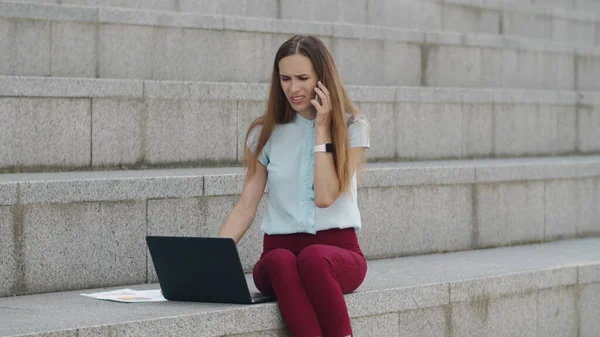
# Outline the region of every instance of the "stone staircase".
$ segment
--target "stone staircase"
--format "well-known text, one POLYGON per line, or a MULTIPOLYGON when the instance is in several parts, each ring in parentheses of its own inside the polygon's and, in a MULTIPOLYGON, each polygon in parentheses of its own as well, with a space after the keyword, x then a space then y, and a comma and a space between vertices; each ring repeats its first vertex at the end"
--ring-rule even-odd
MULTIPOLYGON (((346 297, 356 336, 599 336, 600 308, 600 80, 600 0, 501 1, 497 0, 336 0, 320 1, 254 0, 234 1, 212 0, 41 0, 37 1, 0 1, 0 212, 0 336, 286 336, 276 303, 248 306, 184 303, 126 305, 96 301, 78 295, 105 287, 155 289, 157 279, 143 239, 148 235, 213 236, 238 198, 245 175, 240 163, 246 127, 263 112, 274 54, 281 42, 299 32, 321 36, 333 53, 351 97, 369 119, 373 130, 369 160, 358 196, 364 225, 358 236, 369 263, 369 275, 361 288, 346 297)), ((249 273, 262 248, 259 216, 238 247, 244 268, 249 273)))

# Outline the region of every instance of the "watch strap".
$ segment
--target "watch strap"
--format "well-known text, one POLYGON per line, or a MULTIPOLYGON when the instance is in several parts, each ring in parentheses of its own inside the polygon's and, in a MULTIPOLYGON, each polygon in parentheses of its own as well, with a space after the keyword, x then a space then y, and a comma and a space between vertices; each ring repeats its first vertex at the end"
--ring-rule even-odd
POLYGON ((335 151, 335 149, 332 143, 325 143, 317 145, 314 147, 314 151, 315 153, 322 152, 334 153, 335 151))

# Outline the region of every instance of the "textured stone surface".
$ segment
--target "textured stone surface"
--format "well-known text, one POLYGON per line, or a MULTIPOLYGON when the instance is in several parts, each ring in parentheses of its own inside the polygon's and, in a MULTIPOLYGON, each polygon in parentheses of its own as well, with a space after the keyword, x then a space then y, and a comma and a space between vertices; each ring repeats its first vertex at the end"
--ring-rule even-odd
POLYGON ((231 0, 220 1, 204 0, 179 0, 179 10, 183 12, 197 12, 205 14, 213 14, 236 15, 238 16, 245 15, 245 1, 240 1, 236 2, 231 0))
POLYGON ((3 122, 0 126, 0 158, 0 167, 54 166, 61 167, 78 167, 90 165, 90 102, 86 99, 54 99, 0 98, 0 115, 3 122))
POLYGON ((24 204, 67 203, 94 201, 116 201, 158 198, 191 197, 202 196, 204 179, 201 170, 194 169, 186 170, 158 170, 98 172, 73 172, 50 174, 33 174, 17 175, 20 182, 21 194, 20 202, 24 204))
MULTIPOLYGON (((562 286, 568 286, 576 284, 577 280, 577 269, 573 267, 552 268, 548 268, 532 271, 519 271, 513 270, 511 275, 504 275, 476 278, 450 284, 450 302, 456 302, 475 301, 479 299, 488 299, 499 298, 509 295, 562 286)), ((535 262, 540 263, 544 260, 540 258, 535 262)))
MULTIPOLYGON (((217 55, 223 55, 224 50, 224 46, 215 45, 218 40, 224 41, 224 32, 209 31, 193 29, 183 29, 183 44, 178 47, 183 49, 180 54, 185 56, 183 67, 185 69, 184 80, 189 81, 210 81, 215 79, 215 72, 214 68, 218 68, 210 59, 209 51, 213 52, 217 55)), ((221 69, 225 73, 228 69, 221 69)))
POLYGON ((106 6, 138 8, 142 9, 165 10, 174 10, 176 9, 174 0, 106 0, 61 0, 61 4, 70 4, 82 6, 97 6, 108 7, 106 6))
POLYGON ((514 296, 495 299, 482 299, 471 302, 466 302, 452 305, 452 331, 454 335, 468 337, 485 336, 489 337, 512 336, 537 337, 536 312, 536 294, 520 294, 514 296))
POLYGON ((582 152, 596 152, 600 151, 600 140, 597 136, 600 132, 600 105, 593 106, 582 106, 577 108, 578 118, 577 134, 578 138, 578 150, 582 152))
POLYGON ((501 16, 499 11, 492 11, 474 7, 450 5, 443 5, 443 29, 448 31, 469 32, 473 32, 489 34, 499 34, 500 20, 501 16))
POLYGON ((370 258, 379 258, 397 256, 406 254, 438 252, 442 251, 466 249, 471 247, 471 238, 473 227, 471 215, 471 188, 467 186, 428 186, 426 187, 412 187, 381 189, 364 189, 359 192, 359 205, 361 213, 363 229, 359 233, 359 237, 364 247, 364 253, 370 258))
POLYGON ((503 245, 544 239, 544 186, 542 182, 523 182, 520 183, 479 184, 475 186, 475 199, 477 235, 477 245, 482 246, 503 245))
POLYGON ((575 178, 580 177, 596 176, 596 169, 591 165, 586 165, 586 159, 591 157, 582 157, 572 160, 567 157, 544 157, 540 158, 530 157, 525 158, 515 158, 491 160, 481 160, 476 168, 476 182, 526 181, 524 180, 538 180, 564 178, 575 178), (587 172, 588 168, 591 171, 587 172))
POLYGON ((600 83, 598 83, 596 74, 600 71, 600 58, 591 57, 577 56, 576 59, 576 74, 577 82, 575 83, 576 89, 583 90, 600 90, 600 83))
POLYGON ((235 102, 229 101, 167 100, 153 100, 148 103, 147 129, 145 130, 146 146, 145 156, 147 161, 154 164, 169 162, 178 162, 182 163, 191 162, 200 163, 210 161, 232 161, 237 159, 237 115, 235 102))
POLYGON ((578 181, 577 189, 578 197, 578 203, 579 211, 577 221, 577 234, 582 235, 596 234, 600 233, 600 209, 598 206, 600 203, 600 178, 586 178, 578 181))
POLYGON ((152 42, 154 46, 151 63, 151 72, 149 78, 156 80, 167 80, 180 81, 185 79, 188 65, 187 60, 192 56, 185 53, 186 46, 184 42, 184 29, 178 28, 165 28, 155 30, 152 42))
POLYGON ((552 69, 546 68, 544 63, 545 55, 542 51, 519 50, 517 53, 517 71, 512 87, 515 88, 523 88, 527 89, 542 88, 548 87, 544 82, 544 75, 545 71, 552 71, 552 69))
MULTIPOLYGON (((448 284, 465 283, 462 289, 474 299, 490 300, 488 324, 498 324, 499 333, 506 332, 506 328, 521 323, 520 310, 529 310, 526 315, 534 315, 530 322, 536 323, 537 296, 526 287, 559 287, 575 280, 575 274, 567 275, 554 269, 575 271, 583 260, 586 266, 600 262, 599 242, 596 238, 544 244, 401 258, 369 262, 369 273, 358 291, 346 296, 351 317, 362 317, 425 309, 400 319, 400 326, 407 332, 431 322, 424 330, 435 336, 445 317, 455 316, 461 319, 465 310, 461 309, 444 312, 443 306, 447 308, 449 293, 448 284), (498 298, 492 292, 490 297, 481 297, 481 287, 471 280, 482 277, 496 277, 484 283, 493 288, 511 288, 517 295, 498 298), (521 298, 524 292, 534 301, 523 307, 511 304, 514 298, 521 298), (513 309, 519 311, 509 315, 491 316, 513 309), (531 275, 527 278, 522 277, 523 271, 531 275), (568 279, 560 280, 565 275, 568 279)), ((250 306, 219 304, 172 302, 137 305, 133 311, 131 306, 93 300, 80 296, 81 291, 0 298, 0 317, 7 317, 9 324, 0 325, 0 335, 13 335, 54 331, 74 331, 76 326, 80 336, 95 337, 113 334, 163 336, 174 332, 182 336, 196 336, 199 331, 212 337, 233 334, 260 334, 264 331, 282 329, 282 323, 275 303, 250 306)), ((478 318, 466 317, 459 327, 473 323, 472 336, 487 324, 478 318)), ((157 289, 158 284, 133 286, 134 289, 157 289)), ((545 303, 561 303, 562 295, 548 298, 545 303)), ((476 308, 487 308, 474 303, 474 308, 468 311, 483 313, 476 308)), ((464 302, 453 307, 468 307, 473 302, 464 302)), ((598 301, 592 297, 589 304, 595 305, 598 301)), ((590 318, 598 317, 592 312, 590 318)), ((91 289, 85 293, 98 291, 91 289)), ((454 330, 457 334, 464 330, 454 330)), ((502 335, 515 335, 508 332, 502 335)))
POLYGON ((30 77, 20 77, 0 76, 0 95, 5 96, 18 96, 69 97, 79 98, 84 97, 114 97, 135 98, 142 97, 143 91, 143 82, 134 80, 96 79, 72 78, 52 78, 30 77))
MULTIPOLYGON (((263 331, 283 328, 283 322, 279 317, 278 308, 274 305, 258 305, 224 308, 220 311, 209 311, 199 314, 193 311, 187 315, 181 315, 150 320, 143 320, 109 327, 112 335, 158 337, 168 335, 191 337, 208 337, 234 335, 249 331, 263 331)), ((91 332, 97 329, 103 329, 103 327, 92 327, 91 332)))
POLYGON ((600 264, 594 264, 590 264, 584 265, 578 268, 578 280, 579 284, 596 283, 600 283, 600 264))
POLYGON ((244 153, 246 146, 246 137, 252 122, 257 118, 265 113, 266 109, 266 101, 257 102, 251 101, 238 101, 236 106, 237 114, 237 155, 236 157, 239 162, 243 162, 244 158, 244 153))
MULTIPOLYGON (((418 1, 383 1, 367 3, 363 0, 353 0, 349 5, 337 0, 327 4, 339 10, 322 9, 324 5, 299 7, 300 12, 307 12, 293 19, 308 17, 316 20, 365 23, 361 11, 369 11, 367 21, 380 15, 383 19, 372 22, 381 25, 406 25, 408 29, 394 31, 375 27, 352 27, 315 21, 275 20, 245 16, 257 4, 224 2, 197 5, 211 8, 209 12, 218 12, 221 5, 227 14, 242 15, 225 17, 187 13, 147 11, 101 7, 100 9, 53 6, 44 12, 44 7, 19 4, 5 5, 16 18, 3 19, 0 30, 16 38, 22 32, 24 44, 11 48, 12 39, 6 42, 6 52, 0 56, 7 60, 0 69, 3 74, 54 76, 55 70, 58 75, 149 79, 266 82, 273 53, 269 47, 274 34, 312 33, 327 38, 345 31, 366 39, 359 41, 363 46, 338 47, 341 38, 334 38, 337 59, 349 58, 339 63, 344 79, 349 83, 384 85, 420 85, 422 77, 426 85, 475 87, 481 85, 499 87, 500 82, 507 87, 557 89, 572 89, 575 78, 573 71, 573 47, 565 43, 551 43, 518 37, 502 38, 485 34, 496 33, 500 27, 499 11, 447 3, 442 16, 441 4, 418 1), (458 25, 450 30, 474 30, 478 32, 466 35, 454 32, 439 32, 443 16, 446 23, 458 25), (515 65, 514 49, 519 48, 516 72, 499 73, 498 67, 515 65), (421 42, 424 35, 431 46, 426 46, 424 58, 418 45, 396 41, 421 42), (501 48, 493 58, 484 58, 482 53, 488 47, 501 48), (24 17, 51 19, 55 21, 41 21, 22 19, 21 12, 29 13, 24 17), (385 65, 373 68, 356 66, 367 63, 385 65), (225 60, 219 55, 231 55, 227 60, 233 67, 224 66, 225 60), (370 68, 371 72, 356 73, 361 68, 370 68), (65 22, 82 19, 83 23, 65 22), (497 73, 504 78, 494 77, 491 73, 497 73), (19 57, 21 47, 25 56, 19 57), (99 21, 97 28, 91 25, 99 21), (96 63, 98 68, 89 66, 96 63)), ((578 78, 580 88, 596 85, 592 82, 598 72, 594 64, 598 63, 595 48, 582 47, 578 78), (591 59, 590 70, 583 59, 591 59)), ((566 30, 579 36, 593 35, 588 22, 568 21, 566 30)), ((273 2, 265 1, 271 10, 255 10, 255 16, 274 15, 273 2)), ((531 24, 536 16, 524 14, 522 21, 531 24)))
POLYGON ((350 316, 369 316, 438 306, 448 304, 448 289, 446 284, 429 284, 421 286, 410 286, 402 287, 394 286, 387 288, 378 287, 374 281, 365 281, 361 287, 355 292, 346 296, 346 300, 350 316), (380 289, 377 291, 365 291, 365 288, 380 289))
POLYGON ((0 52, 0 63, 4 64, 0 69, 3 75, 46 76, 50 75, 50 21, 23 20, 4 18, 0 18, 0 32, 8 38, 0 46, 7 48, 0 52))
POLYGON ((18 261, 16 257, 15 251, 19 245, 17 241, 20 240, 19 233, 15 233, 15 229, 22 230, 22 224, 15 225, 15 219, 14 215, 15 209, 12 207, 2 206, 0 209, 0 297, 8 296, 13 294, 16 287, 18 287, 19 278, 18 267, 18 261))
POLYGON ((357 107, 361 113, 365 115, 369 121, 371 130, 378 130, 370 133, 370 148, 367 153, 369 159, 384 158, 393 158, 398 156, 397 151, 397 146, 396 142, 398 131, 396 125, 397 115, 394 108, 394 104, 386 103, 358 103, 357 107))
POLYGON ((97 54, 96 45, 96 26, 88 23, 60 22, 53 22, 51 26, 52 34, 51 76, 62 77, 74 77, 78 78, 85 77, 96 77, 97 54))
POLYGON ((468 48, 453 46, 440 46, 432 46, 427 49, 427 54, 423 56, 427 63, 423 65, 425 73, 424 76, 425 84, 429 86, 454 87, 472 87, 476 86, 480 83, 481 71, 481 49, 477 48, 468 48))
POLYGON ((146 79, 151 79, 151 59, 154 55, 152 41, 154 31, 153 27, 113 24, 106 24, 98 26, 98 77, 123 79, 127 78, 146 79))
POLYGON ((576 304, 574 287, 571 286, 567 287, 559 287, 537 291, 537 311, 538 315, 537 322, 537 336, 562 337, 577 336, 576 304))
POLYGON ((577 133, 577 119, 575 107, 571 106, 508 105, 496 105, 495 110, 495 127, 494 131, 495 139, 495 150, 498 155, 517 155, 563 153, 575 150, 577 133))
POLYGON ((436 307, 424 309, 401 312, 399 313, 400 329, 398 336, 403 337, 445 337, 447 324, 446 319, 446 313, 444 307, 436 307))
POLYGON ((424 162, 404 163, 400 162, 394 163, 374 163, 368 165, 364 175, 364 180, 361 186, 366 187, 383 187, 431 185, 471 184, 475 182, 475 169, 471 162, 455 162, 449 161, 447 162, 424 162))
POLYGON ((461 116, 462 110, 460 104, 428 104, 396 103, 397 139, 396 147, 399 158, 418 159, 441 158, 456 158, 461 156, 462 141, 461 116))
POLYGON ((316 0, 311 0, 300 2, 289 0, 281 0, 280 5, 281 19, 300 20, 323 22, 332 22, 341 21, 341 9, 343 8, 341 0, 335 0, 324 2, 320 2, 316 0))
POLYGON ((434 30, 441 30, 442 26, 442 8, 441 4, 411 0, 400 1, 388 0, 380 0, 376 1, 368 0, 366 9, 367 15, 367 23, 373 25, 378 25, 393 26, 402 28, 434 30))
POLYGON ((23 250, 21 258, 25 266, 23 293, 47 292, 60 290, 88 288, 124 284, 144 283, 146 272, 145 264, 146 260, 145 251, 146 220, 145 203, 139 202, 113 204, 109 203, 87 203, 68 205, 54 205, 26 206, 23 222, 23 250))
POLYGON ((399 320, 397 313, 354 318, 351 321, 353 336, 360 337, 381 337, 398 336, 400 332, 399 320))
POLYGON ((510 88, 517 82, 515 81, 518 64, 517 51, 512 49, 482 48, 481 51, 481 85, 485 87, 498 88, 510 88))
POLYGON ((462 133, 461 137, 462 141, 461 152, 462 157, 490 155, 493 151, 493 121, 494 107, 490 104, 462 104, 462 110, 461 121, 462 133))
POLYGON ((574 237, 577 233, 577 221, 579 218, 579 194, 578 187, 580 186, 576 180, 556 180, 554 181, 548 181, 544 182, 545 186, 545 231, 544 238, 547 240, 559 238, 565 238, 574 237))
POLYGON ((595 33, 596 35, 595 26, 596 22, 592 21, 583 21, 567 20, 554 17, 552 20, 552 40, 581 44, 595 44, 595 33))
POLYGON ((163 11, 140 11, 128 9, 104 7, 100 7, 98 13, 98 21, 102 23, 130 24, 135 25, 168 27, 189 27, 205 29, 222 29, 224 25, 224 18, 219 16, 197 14, 193 13, 182 14, 163 11))
POLYGON ((343 81, 348 84, 375 85, 400 86, 409 85, 416 85, 420 83, 421 74, 420 59, 420 48, 416 45, 412 45, 400 42, 371 40, 356 40, 339 38, 334 40, 332 51, 340 72, 343 81), (383 64, 388 66, 378 67, 364 67, 363 64, 383 64))
POLYGON ((17 201, 17 183, 4 183, 0 182, 0 205, 12 205, 16 203, 17 201))
POLYGON ((235 335, 235 337, 290 337, 289 333, 288 333, 287 329, 283 328, 282 329, 257 332, 246 334, 235 335))
POLYGON ((600 320, 597 319, 600 317, 600 283, 595 283, 582 286, 579 291, 579 299, 578 308, 580 324, 579 331, 581 337, 593 337, 597 335, 600 330, 600 320))
POLYGON ((6 19, 0 18, 0 35, 6 37, 11 36, 12 34, 13 39, 6 38, 0 39, 0 60, 3 62, 0 62, 0 74, 5 75, 14 75, 15 71, 14 67, 15 50, 13 45, 16 38, 15 28, 15 24, 13 20, 6 19))
POLYGON ((143 132, 142 127, 145 121, 142 114, 143 108, 143 102, 136 100, 94 99, 92 102, 92 166, 97 167, 123 165, 130 165, 134 164, 141 159, 143 142, 142 135, 143 132))
POLYGON ((521 36, 533 38, 550 40, 552 37, 552 22, 551 17, 542 15, 534 15, 527 13, 523 13, 512 11, 508 12, 504 11, 502 18, 503 33, 506 35, 515 36, 521 36))
POLYGON ((36 20, 52 20, 69 21, 92 22, 97 21, 98 17, 97 10, 92 8, 53 6, 39 6, 35 4, 29 4, 17 3, 20 2, 35 2, 39 3, 43 2, 47 4, 57 4, 57 1, 34 0, 32 1, 28 0, 26 1, 4 2, 0 4, 0 12, 5 16, 9 17, 24 18, 36 20))
POLYGON ((544 62, 543 82, 544 86, 539 89, 549 89, 572 90, 575 88, 575 82, 574 57, 573 55, 563 54, 545 53, 543 62, 544 62))
POLYGON ((236 195, 241 193, 245 180, 246 170, 241 168, 216 168, 204 174, 204 195, 210 196, 215 195, 236 195))

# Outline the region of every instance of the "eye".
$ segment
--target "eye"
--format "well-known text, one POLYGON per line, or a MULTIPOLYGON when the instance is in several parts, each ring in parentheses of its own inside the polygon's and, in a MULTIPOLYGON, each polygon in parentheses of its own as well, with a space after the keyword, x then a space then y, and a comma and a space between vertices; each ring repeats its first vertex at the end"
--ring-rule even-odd
POLYGON ((298 78, 303 81, 305 81, 309 79, 306 77, 300 77, 302 78, 298 78))
POLYGON ((285 81, 283 82, 288 81, 289 81, 289 77, 281 77, 281 81, 285 81))

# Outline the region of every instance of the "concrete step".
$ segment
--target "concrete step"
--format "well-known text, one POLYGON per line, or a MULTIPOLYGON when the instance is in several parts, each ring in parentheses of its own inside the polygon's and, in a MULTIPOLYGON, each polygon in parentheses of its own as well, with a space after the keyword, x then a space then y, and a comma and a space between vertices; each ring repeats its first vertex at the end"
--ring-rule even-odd
MULTIPOLYGON (((246 131, 252 120, 263 113, 269 85, 253 83, 207 83, 124 80, 15 77, 0 77, 0 120, 6 121, 0 125, 0 171, 7 172, 78 170, 236 165, 241 159, 246 131)), ((369 119, 373 130, 369 155, 370 161, 398 161, 564 155, 599 154, 600 147, 600 92, 546 91, 498 89, 348 86, 349 93, 359 108, 369 119)))
POLYGON ((574 7, 557 7, 549 5, 530 4, 523 1, 481 0, 329 0, 325 2, 313 0, 296 1, 292 0, 242 0, 234 1, 212 0, 166 0, 144 1, 105 0, 23 1, 9 0, 9 2, 33 2, 51 4, 78 5, 100 7, 118 7, 205 14, 212 15, 226 15, 323 22, 334 22, 395 27, 413 29, 493 34, 537 38, 566 42, 575 42, 593 44, 600 42, 598 18, 600 17, 600 11, 589 13, 595 9, 593 2, 586 6, 580 6, 576 12, 574 7))
MULTIPOLYGON (((17 174, 0 174, 0 234, 0 296, 5 296, 152 282, 156 279, 148 257, 144 239, 146 235, 208 236, 217 234, 220 225, 239 198, 244 178, 243 170, 238 168, 198 169, 17 174)), ((358 196, 363 225, 358 237, 369 260, 428 253, 455 251, 600 235, 600 156, 576 157, 368 164, 358 196)), ((259 257, 262 248, 260 226, 264 199, 257 218, 239 246, 243 266, 248 272, 259 257)))
MULTIPOLYGON (((600 332, 600 238, 583 239, 532 245, 371 261, 366 280, 357 291, 345 296, 355 336, 362 337, 418 336, 437 337, 571 336, 596 337, 600 332)), ((0 298, 0 336, 56 337, 89 336, 101 337, 140 336, 190 336, 213 337, 220 336, 259 337, 288 336, 281 320, 277 304, 241 305, 170 302, 135 304, 123 304, 93 300, 79 295, 82 291, 0 298)), ((159 284, 133 286, 137 289, 157 289, 159 284)), ((255 289, 252 280, 248 277, 250 288, 255 289)))
POLYGON ((536 39, 479 34, 470 34, 346 24, 271 19, 108 8, 77 7, 11 3, 0 3, 0 33, 9 37, 0 43, 0 75, 118 78, 168 80, 235 82, 267 82, 276 50, 283 41, 297 33, 308 33, 322 37, 334 55, 343 79, 347 84, 389 86, 487 87, 577 90, 600 90, 600 46, 589 44, 568 44, 536 39))
POLYGON ((571 10, 586 11, 595 13, 600 15, 600 3, 596 0, 530 0, 535 5, 539 4, 540 5, 557 8, 562 8, 571 10))

